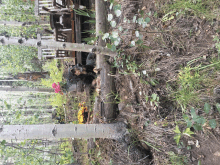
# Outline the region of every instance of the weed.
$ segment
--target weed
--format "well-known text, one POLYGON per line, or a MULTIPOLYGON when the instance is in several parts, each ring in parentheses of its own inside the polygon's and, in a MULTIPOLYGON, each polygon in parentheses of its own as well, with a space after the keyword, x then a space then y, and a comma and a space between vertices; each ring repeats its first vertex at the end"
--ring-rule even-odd
POLYGON ((194 134, 194 132, 190 131, 190 128, 186 128, 181 134, 181 131, 179 129, 178 125, 177 124, 174 130, 174 131, 176 134, 174 137, 174 139, 176 142, 178 146, 181 136, 185 135, 191 137, 192 134, 194 134))
POLYGON ((89 37, 81 39, 86 42, 86 43, 90 45, 94 45, 98 38, 96 37, 89 37))
MULTIPOLYGON (((157 94, 153 93, 150 98, 150 104, 151 106, 156 105, 158 108, 159 96, 157 94)), ((149 96, 146 96, 145 98, 147 103, 148 99, 149 101, 149 96)))
POLYGON ((198 103, 199 99, 198 98, 198 93, 196 92, 195 91, 199 89, 203 81, 202 76, 201 77, 198 71, 196 71, 192 72, 190 67, 188 66, 187 65, 179 74, 178 81, 177 81, 180 87, 179 88, 175 94, 175 98, 178 103, 179 103, 183 110, 184 112, 186 107, 186 106, 193 103, 194 104, 198 103))
POLYGON ((172 152, 168 152, 171 164, 174 165, 183 165, 187 163, 187 158, 184 156, 175 154, 175 153, 171 151, 172 152))
POLYGON ((120 99, 120 96, 118 92, 114 93, 116 92, 112 92, 108 94, 107 93, 107 98, 113 97, 114 99, 113 98, 114 102, 112 103, 118 104, 123 101, 120 99))
POLYGON ((52 106, 54 107, 59 106, 57 107, 62 107, 62 105, 66 103, 66 97, 63 95, 57 94, 52 95, 49 99, 49 101, 50 101, 52 106))
MULTIPOLYGON (((63 73, 63 69, 60 69, 56 66, 58 65, 58 61, 56 60, 52 60, 54 61, 49 62, 44 65, 44 69, 49 71, 50 73, 50 78, 45 79, 41 79, 42 86, 43 85, 47 87, 49 87, 51 88, 53 83, 56 82, 60 82, 62 81, 63 73)), ((63 95, 57 94, 55 94, 51 96, 49 100, 50 101, 52 106, 57 107, 55 106, 62 107, 62 105, 66 103, 66 97, 63 95)), ((61 68, 63 68, 62 66, 61 68)))
POLYGON ((159 152, 162 152, 150 143, 143 140, 140 140, 143 142, 154 149, 159 152))
POLYGON ((214 41, 216 41, 215 45, 217 49, 219 54, 220 54, 220 41, 218 37, 216 35, 214 38, 214 41))
MULTIPOLYGON (((58 65, 58 61, 56 60, 52 60, 54 61, 48 62, 42 67, 45 69, 45 70, 50 72, 50 79, 46 78, 48 79, 41 79, 42 86, 43 85, 47 87, 50 87, 51 88, 53 83, 56 82, 61 82, 62 80, 63 73, 63 69, 60 69, 56 66, 58 65)), ((61 68, 63 68, 62 66, 61 68)))
MULTIPOLYGON (((212 18, 218 17, 218 13, 217 9, 218 9, 219 2, 215 0, 176 0, 172 3, 168 4, 165 6, 163 8, 167 14, 165 16, 170 13, 171 10, 173 14, 178 15, 180 12, 180 14, 195 15, 200 17, 204 17, 210 19, 214 19, 212 18), (213 12, 214 11, 216 12, 213 12)), ((170 17, 166 17, 164 18, 173 19, 174 17, 172 14, 170 17)))
POLYGON ((61 143, 59 147, 60 147, 61 152, 62 156, 61 157, 60 164, 65 164, 74 163, 73 154, 72 150, 71 152, 72 144, 69 143, 68 139, 62 139, 65 141, 61 143))
POLYGON ((78 15, 88 17, 95 18, 95 12, 89 11, 90 10, 85 11, 87 10, 77 9, 73 9, 76 13, 78 15))
MULTIPOLYGON (((191 120, 190 117, 188 115, 184 114, 183 113, 183 118, 187 124, 188 129, 189 128, 193 126, 193 128, 197 131, 199 131, 203 129, 204 124, 208 122, 209 126, 214 129, 215 128, 216 128, 217 123, 215 119, 211 119, 207 120, 208 116, 207 115, 208 115, 211 108, 211 106, 207 103, 205 103, 204 106, 204 111, 206 115, 206 116, 205 117, 197 115, 194 108, 192 107, 190 112, 191 114, 191 120)), ((219 112, 220 112, 220 108, 219 104, 216 104, 216 106, 219 112)))

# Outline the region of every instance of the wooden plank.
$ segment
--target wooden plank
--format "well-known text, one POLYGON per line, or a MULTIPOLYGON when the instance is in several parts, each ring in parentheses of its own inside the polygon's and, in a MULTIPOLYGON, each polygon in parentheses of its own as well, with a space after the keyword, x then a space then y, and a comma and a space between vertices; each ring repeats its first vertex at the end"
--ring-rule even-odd
MULTIPOLYGON (((71 20, 72 34, 72 43, 75 43, 75 28, 74 15, 73 10, 71 13, 71 20)), ((71 52, 72 57, 74 57, 74 61, 73 59, 74 63, 75 63, 76 52, 74 51, 71 52)))
MULTIPOLYGON (((74 12, 75 20, 75 42, 77 43, 81 43, 81 16, 80 16, 75 13, 74 12)), ((82 65, 82 53, 80 52, 76 52, 77 63, 81 63, 82 65)), ((74 4, 76 4, 80 5, 80 0, 74 0, 74 4)))
POLYGON ((36 17, 38 14, 39 16, 39 0, 35 0, 35 5, 34 9, 36 17))

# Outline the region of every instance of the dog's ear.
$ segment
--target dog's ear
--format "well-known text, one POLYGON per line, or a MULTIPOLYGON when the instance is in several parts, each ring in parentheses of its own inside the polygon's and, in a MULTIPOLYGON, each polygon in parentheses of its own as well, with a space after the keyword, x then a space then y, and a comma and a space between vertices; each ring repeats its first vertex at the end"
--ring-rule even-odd
POLYGON ((100 74, 100 72, 102 69, 103 68, 98 68, 97 70, 96 66, 93 70, 96 74, 100 74))

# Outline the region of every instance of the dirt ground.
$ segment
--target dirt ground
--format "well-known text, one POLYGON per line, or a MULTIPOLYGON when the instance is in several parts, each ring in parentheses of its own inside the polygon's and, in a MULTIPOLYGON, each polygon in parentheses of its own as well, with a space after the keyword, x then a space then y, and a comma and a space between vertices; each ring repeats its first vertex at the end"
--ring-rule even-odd
MULTIPOLYGON (((163 22, 161 18, 165 15, 163 5, 172 1, 162 0, 118 0, 122 13, 120 17, 113 17, 117 24, 117 26, 108 30, 114 32, 120 25, 124 30, 118 33, 122 40, 121 44, 117 48, 122 49, 122 55, 129 56, 130 62, 134 62, 139 67, 135 68, 135 73, 129 69, 127 65, 121 66, 126 63, 126 59, 120 57, 116 58, 113 64, 119 66, 114 76, 116 88, 115 96, 118 107, 118 115, 115 121, 122 121, 128 125, 130 136, 126 138, 124 142, 118 142, 114 140, 102 139, 96 140, 95 145, 96 151, 101 150, 99 157, 95 156, 89 157, 97 164, 111 164, 115 165, 132 164, 153 164, 157 165, 164 164, 186 164, 195 165, 199 164, 210 165, 218 165, 220 161, 219 125, 214 129, 203 129, 203 131, 194 131, 195 134, 190 137, 185 136, 181 137, 181 145, 177 145, 174 139, 175 134, 174 130, 178 120, 181 132, 187 127, 183 123, 181 106, 177 103, 172 94, 179 88, 177 85, 178 74, 183 67, 186 67, 188 62, 194 61, 193 66, 197 66, 200 64, 209 64, 212 58, 218 57, 218 53, 213 40, 214 36, 219 36, 220 33, 219 28, 220 23, 219 19, 208 20, 194 15, 182 15, 173 19, 163 22), (124 22, 124 18, 131 20, 137 15, 140 9, 149 14, 150 22, 144 29, 137 23, 129 22, 124 22), (137 46, 131 47, 131 41, 135 39, 135 31, 138 30, 143 37, 143 44, 146 47, 137 46), (158 106, 146 100, 146 96, 150 96, 155 93, 159 96, 158 106)), ((200 100, 204 98, 215 105, 216 101, 214 98, 213 90, 219 83, 219 75, 204 86, 204 90, 200 96, 200 100)), ((199 101, 197 107, 203 107, 202 101, 199 101)), ((113 13, 109 8, 107 5, 108 12, 113 13)), ((219 122, 219 114, 216 117, 219 122)))

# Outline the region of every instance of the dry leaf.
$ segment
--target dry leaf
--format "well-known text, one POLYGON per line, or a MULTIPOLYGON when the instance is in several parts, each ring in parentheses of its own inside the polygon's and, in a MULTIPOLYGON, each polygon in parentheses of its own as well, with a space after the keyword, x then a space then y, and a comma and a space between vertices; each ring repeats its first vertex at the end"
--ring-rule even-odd
POLYGON ((196 140, 196 147, 199 148, 200 148, 199 142, 200 141, 196 140))
POLYGON ((140 10, 145 10, 146 8, 146 6, 145 6, 140 10))

